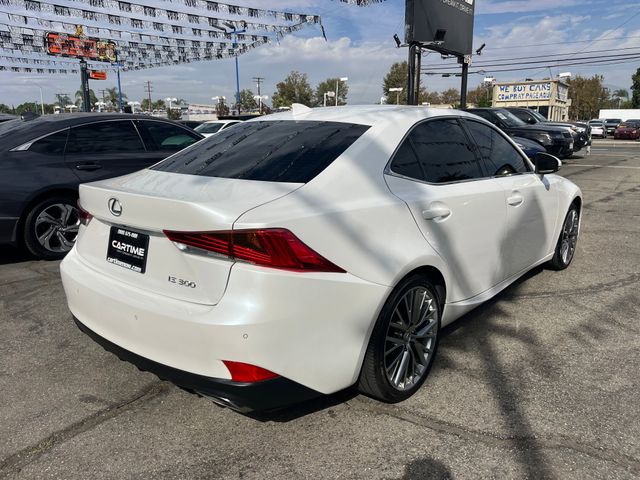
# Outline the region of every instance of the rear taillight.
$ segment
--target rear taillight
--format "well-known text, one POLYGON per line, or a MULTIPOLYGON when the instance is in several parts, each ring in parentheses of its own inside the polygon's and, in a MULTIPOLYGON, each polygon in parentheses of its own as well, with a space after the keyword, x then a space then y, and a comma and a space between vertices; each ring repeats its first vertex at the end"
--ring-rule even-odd
POLYGON ((247 262, 262 266, 297 271, 332 272, 344 273, 345 271, 332 263, 307 246, 289 230, 277 228, 258 229, 212 232, 189 232, 163 231, 168 238, 176 243, 220 254, 233 259, 247 262))
POLYGON ((231 374, 231 380, 238 382, 258 382, 278 377, 279 375, 260 367, 244 363, 224 360, 223 362, 231 374))
POLYGON ((86 226, 88 225, 90 221, 93 217, 92 214, 85 210, 81 205, 79 200, 78 199, 77 205, 78 213, 78 217, 80 221, 80 223, 86 226))

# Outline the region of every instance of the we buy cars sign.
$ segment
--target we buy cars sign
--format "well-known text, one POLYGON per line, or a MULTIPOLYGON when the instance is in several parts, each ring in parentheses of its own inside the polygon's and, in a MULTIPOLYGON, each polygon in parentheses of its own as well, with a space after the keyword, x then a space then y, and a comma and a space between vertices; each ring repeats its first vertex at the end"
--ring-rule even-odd
POLYGON ((58 56, 79 58, 98 61, 111 62, 116 62, 116 45, 112 42, 89 37, 71 35, 53 32, 49 32, 46 37, 46 48, 48 54, 58 56))

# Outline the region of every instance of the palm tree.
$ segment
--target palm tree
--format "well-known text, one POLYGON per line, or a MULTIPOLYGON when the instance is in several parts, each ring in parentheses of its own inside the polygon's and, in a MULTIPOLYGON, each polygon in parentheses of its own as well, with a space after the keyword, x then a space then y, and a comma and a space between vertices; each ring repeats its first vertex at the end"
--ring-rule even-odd
MULTIPOLYGON (((111 104, 113 109, 119 109, 119 100, 118 89, 116 87, 105 89, 105 102, 111 104)), ((123 91, 122 96, 123 102, 126 101, 127 97, 123 91)))
POLYGON ((628 102, 629 96, 629 92, 625 89, 618 89, 613 92, 612 97, 613 98, 617 100, 618 104, 618 108, 620 108, 621 100, 621 99, 625 98, 628 102))

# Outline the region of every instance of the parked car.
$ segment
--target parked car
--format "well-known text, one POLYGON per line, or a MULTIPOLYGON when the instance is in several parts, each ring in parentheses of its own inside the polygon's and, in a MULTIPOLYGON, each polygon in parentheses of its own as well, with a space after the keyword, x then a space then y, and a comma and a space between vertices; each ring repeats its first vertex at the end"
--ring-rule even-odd
POLYGON ((194 129, 203 123, 202 121, 190 120, 181 120, 177 123, 179 123, 188 127, 192 129, 194 129))
POLYGON ((527 156, 532 162, 538 153, 542 153, 546 152, 546 149, 538 143, 534 141, 519 137, 512 137, 512 139, 515 143, 527 156))
POLYGON ((584 147, 590 145, 591 140, 589 124, 579 122, 571 122, 549 121, 540 113, 532 109, 517 107, 507 107, 505 108, 529 125, 541 124, 553 126, 566 127, 573 136, 574 144, 573 152, 578 152, 584 147))
POLYGON ((613 135, 614 134, 616 129, 622 122, 622 120, 618 118, 619 119, 605 119, 605 126, 607 130, 607 134, 609 135, 613 135))
POLYGON ((507 287, 531 268, 547 263, 554 269, 565 269, 572 261, 578 236, 582 201, 579 187, 556 174, 561 161, 543 152, 531 163, 504 132, 479 117, 459 111, 388 105, 311 109, 294 105, 292 111, 238 124, 149 168, 120 178, 80 186, 82 220, 77 245, 61 263, 62 280, 70 309, 81 329, 106 348, 146 370, 238 410, 271 408, 356 385, 361 392, 386 402, 397 402, 412 396, 425 381, 437 349, 441 328, 507 287))
POLYGON ((45 259, 62 258, 72 247, 77 236, 79 219, 76 205, 78 184, 122 175, 144 168, 203 138, 200 134, 173 122, 148 116, 117 114, 81 113, 43 116, 29 121, 13 120, 0 124, 0 243, 22 244, 35 256, 45 259))
POLYGON ((594 137, 607 138, 607 130, 605 125, 604 120, 592 120, 588 122, 591 129, 591 136, 594 137))
POLYGON ((0 113, 0 123, 5 122, 11 120, 17 119, 18 117, 14 115, 8 114, 0 113))
POLYGON ((633 119, 622 122, 614 132, 614 139, 628 139, 637 140, 640 136, 640 120, 634 120, 633 119))
POLYGON ((194 129, 199 133, 207 137, 215 134, 236 124, 241 122, 238 120, 216 120, 212 121, 206 121, 194 129))
POLYGON ((548 153, 555 155, 561 158, 568 158, 574 153, 574 143, 572 135, 566 128, 560 127, 550 126, 543 124, 530 125, 521 120, 507 110, 502 108, 471 108, 465 110, 481 117, 500 128, 509 135, 525 138, 536 142, 544 147, 548 153))

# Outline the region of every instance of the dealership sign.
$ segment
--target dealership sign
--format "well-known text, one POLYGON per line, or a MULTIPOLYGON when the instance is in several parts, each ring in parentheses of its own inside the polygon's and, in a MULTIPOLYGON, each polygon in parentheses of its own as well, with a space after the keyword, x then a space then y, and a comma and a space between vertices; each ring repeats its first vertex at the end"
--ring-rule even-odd
POLYGON ((80 36, 49 32, 45 38, 47 54, 58 56, 80 58, 88 60, 107 62, 116 62, 116 46, 114 42, 102 40, 95 38, 80 36))
POLYGON ((498 90, 497 95, 497 100, 504 102, 513 101, 546 100, 551 99, 551 82, 542 82, 540 83, 510 84, 496 86, 498 90))

